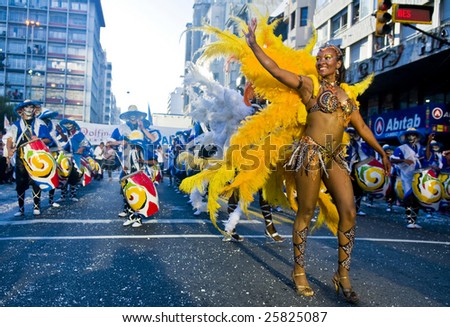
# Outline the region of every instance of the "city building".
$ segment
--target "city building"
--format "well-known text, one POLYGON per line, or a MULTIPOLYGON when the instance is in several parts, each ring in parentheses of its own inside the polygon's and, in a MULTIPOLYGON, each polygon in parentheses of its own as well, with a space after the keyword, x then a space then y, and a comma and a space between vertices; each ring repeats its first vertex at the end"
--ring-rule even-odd
MULTIPOLYGON (((397 134, 409 127, 416 127, 425 134, 435 133, 440 141, 448 146, 448 135, 450 127, 450 81, 446 72, 450 71, 450 0, 403 0, 395 1, 373 0, 282 0, 270 11, 269 20, 279 19, 280 21, 275 31, 287 46, 297 49, 303 48, 316 30, 317 41, 314 53, 322 46, 329 43, 339 46, 345 54, 346 80, 349 84, 354 84, 362 81, 373 73, 374 79, 370 87, 359 97, 361 114, 372 129, 376 137, 382 142, 397 143, 397 134), (415 21, 399 22, 401 14, 411 15, 411 11, 393 11, 394 7, 402 9, 401 5, 414 5, 418 8, 432 11, 430 24, 419 24, 415 21), (394 16, 396 22, 388 21, 381 24, 376 14, 387 13, 394 16), (382 33, 376 31, 380 24, 385 29, 382 33), (379 6, 385 6, 381 12, 379 6)), ((236 88, 242 87, 244 77, 239 74, 240 63, 216 62, 211 68, 215 78, 225 86, 236 88)), ((239 1, 224 12, 248 21, 249 3, 255 5, 256 1, 239 1)), ((203 45, 215 40, 198 32, 197 43, 190 48, 194 54, 203 45)), ((211 12, 208 8, 208 1, 199 1, 202 10, 196 14, 205 16, 204 21, 211 22, 211 12)), ((227 16, 225 27, 237 34, 236 26, 230 16, 227 16)), ((194 21, 203 21, 198 16, 194 21)))
POLYGON ((0 52, 4 58, 0 70, 0 96, 4 96, 13 104, 29 99, 42 101, 44 106, 59 113, 59 118, 69 118, 90 123, 114 123, 110 113, 116 112, 111 106, 115 105, 111 91, 111 67, 100 44, 100 30, 105 24, 100 0, 0 0, 0 52))

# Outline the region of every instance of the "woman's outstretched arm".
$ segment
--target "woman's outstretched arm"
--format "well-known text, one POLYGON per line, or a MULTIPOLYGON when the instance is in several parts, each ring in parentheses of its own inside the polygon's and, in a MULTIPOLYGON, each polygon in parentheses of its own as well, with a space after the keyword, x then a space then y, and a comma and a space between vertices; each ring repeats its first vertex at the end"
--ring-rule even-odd
POLYGON ((253 18, 250 23, 248 31, 245 35, 247 43, 255 55, 258 60, 265 69, 276 79, 285 85, 291 88, 299 90, 304 86, 305 82, 308 84, 312 84, 309 78, 305 78, 292 72, 286 70, 279 67, 277 63, 267 55, 257 43, 255 33, 257 25, 256 18, 253 18))

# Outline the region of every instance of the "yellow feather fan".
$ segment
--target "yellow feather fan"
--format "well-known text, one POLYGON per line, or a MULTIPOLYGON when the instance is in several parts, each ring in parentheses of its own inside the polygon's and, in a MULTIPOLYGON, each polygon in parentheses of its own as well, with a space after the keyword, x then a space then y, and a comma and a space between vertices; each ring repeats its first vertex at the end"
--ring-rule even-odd
MULTIPOLYGON (((242 122, 238 130, 231 138, 229 147, 222 162, 217 162, 214 167, 210 167, 196 175, 185 179, 181 185, 181 191, 188 192, 208 180, 208 208, 211 220, 217 228, 216 216, 220 206, 218 202, 220 196, 229 197, 233 191, 238 191, 244 212, 259 189, 263 189, 263 195, 270 204, 288 206, 297 211, 296 192, 294 173, 281 169, 289 156, 293 142, 301 137, 305 128, 307 114, 305 106, 300 99, 299 94, 276 80, 263 68, 246 43, 245 38, 210 26, 195 28, 214 35, 218 40, 205 48, 201 60, 210 60, 215 58, 232 56, 242 63, 241 71, 253 85, 255 91, 271 103, 263 110, 242 122)), ((281 68, 308 76, 313 80, 315 96, 319 90, 318 74, 315 66, 316 58, 310 54, 316 41, 316 33, 304 49, 295 50, 285 46, 280 37, 275 36, 274 29, 277 23, 267 24, 268 17, 256 13, 258 17, 257 40, 264 50, 281 68)), ((318 202, 320 212, 315 228, 325 223, 333 233, 337 234, 338 212, 325 188, 322 184, 318 202)), ((353 100, 369 86, 373 78, 371 76, 364 81, 353 86, 342 84, 340 85, 353 100)), ((248 28, 247 24, 241 20, 235 19, 245 32, 248 28)), ((344 142, 348 143, 348 137, 345 133, 344 142)))

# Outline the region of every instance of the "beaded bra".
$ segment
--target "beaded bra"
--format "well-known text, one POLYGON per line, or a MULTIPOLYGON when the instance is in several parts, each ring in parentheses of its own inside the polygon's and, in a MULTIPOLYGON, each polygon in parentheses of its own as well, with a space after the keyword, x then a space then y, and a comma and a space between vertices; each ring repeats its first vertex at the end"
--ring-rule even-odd
POLYGON ((330 90, 324 90, 319 96, 316 103, 310 108, 309 112, 321 111, 325 113, 334 113, 339 107, 344 113, 346 117, 351 116, 352 112, 358 109, 355 103, 351 98, 347 98, 344 103, 341 103, 336 95, 330 90))

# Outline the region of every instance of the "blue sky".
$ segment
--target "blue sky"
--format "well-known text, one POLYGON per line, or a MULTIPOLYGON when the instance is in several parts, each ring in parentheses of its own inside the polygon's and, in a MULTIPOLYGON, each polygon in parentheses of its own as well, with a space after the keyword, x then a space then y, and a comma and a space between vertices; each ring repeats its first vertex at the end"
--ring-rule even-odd
POLYGON ((112 89, 123 112, 131 104, 137 105, 140 111, 147 112, 147 103, 149 103, 153 113, 165 113, 167 109, 167 103, 169 95, 175 88, 182 85, 182 79, 179 75, 183 75, 185 51, 185 38, 183 34, 187 23, 192 22, 194 0, 171 0, 167 1, 153 0, 101 0, 106 26, 101 29, 101 41, 103 49, 107 51, 107 59, 113 64, 113 80, 112 89))

